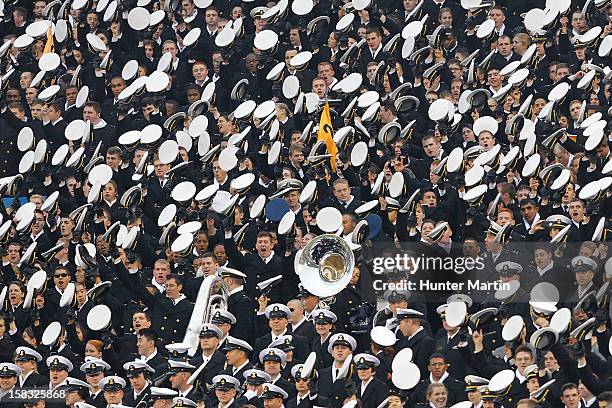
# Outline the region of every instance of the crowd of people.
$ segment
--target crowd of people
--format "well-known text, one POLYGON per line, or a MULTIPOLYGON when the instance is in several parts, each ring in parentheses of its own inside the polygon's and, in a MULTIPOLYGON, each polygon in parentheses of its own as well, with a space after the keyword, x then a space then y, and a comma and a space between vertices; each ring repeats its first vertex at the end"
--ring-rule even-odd
POLYGON ((286 407, 561 408, 612 407, 612 308, 610 304, 612 213, 611 99, 612 5, 609 0, 278 0, 36 0, 3 2, 0 54, 0 408, 286 407), (410 263, 392 262, 409 255, 410 263))

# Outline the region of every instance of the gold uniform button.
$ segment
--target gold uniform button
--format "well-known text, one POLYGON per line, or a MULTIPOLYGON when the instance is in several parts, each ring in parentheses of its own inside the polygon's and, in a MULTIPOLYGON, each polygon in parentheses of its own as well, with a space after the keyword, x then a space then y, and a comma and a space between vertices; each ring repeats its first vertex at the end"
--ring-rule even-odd
POLYGON ((162 331, 166 329, 162 326, 161 329, 162 331))
POLYGON ((167 316, 164 316, 163 319, 166 320, 167 318, 167 316))
POLYGON ((176 323, 179 323, 180 321, 180 319, 176 319, 176 323))
POLYGON ((177 333, 177 330, 173 330, 173 333, 177 333))
POLYGON ((348 303, 351 304, 353 303, 352 300, 349 300, 348 303))

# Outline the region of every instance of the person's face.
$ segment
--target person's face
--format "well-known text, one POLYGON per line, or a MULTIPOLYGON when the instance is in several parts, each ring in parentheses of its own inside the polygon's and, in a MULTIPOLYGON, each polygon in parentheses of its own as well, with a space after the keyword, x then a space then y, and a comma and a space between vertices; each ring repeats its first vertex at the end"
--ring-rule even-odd
POLYGON ((143 373, 141 373, 136 376, 130 377, 129 376, 129 380, 130 384, 134 390, 140 391, 141 390, 146 386, 147 382, 143 373))
POLYGON ((257 72, 258 62, 258 58, 256 55, 250 54, 252 55, 248 55, 245 59, 246 67, 250 72, 254 74, 257 72))
POLYGON ((486 131, 482 131, 478 137, 479 141, 479 145, 483 148, 484 151, 489 151, 495 144, 495 140, 493 136, 490 132, 486 131))
POLYGON ((158 284, 163 284, 165 283, 167 278, 170 273, 170 268, 164 263, 159 262, 154 265, 153 275, 155 279, 158 284))
POLYGON ((220 116, 218 120, 218 125, 219 131, 222 135, 226 135, 230 134, 233 130, 233 126, 232 123, 222 116, 220 116))
POLYGON ((66 288, 68 283, 69 283, 71 278, 70 275, 67 270, 61 269, 54 271, 54 280, 55 284, 58 288, 62 290, 66 288))
POLYGON ((513 40, 513 50, 520 55, 522 55, 527 49, 527 47, 525 43, 519 39, 515 38, 513 40))
POLYGON ((132 325, 136 333, 140 331, 141 329, 150 327, 151 326, 151 322, 150 321, 146 319, 146 317, 144 313, 135 313, 132 318, 132 325))
POLYGON ((206 65, 198 63, 199 64, 194 64, 192 68, 192 73, 194 77, 197 81, 204 81, 208 75, 208 70, 206 66, 206 65))
POLYGON ((494 9, 492 10, 491 10, 489 14, 489 18, 496 22, 495 23, 495 24, 497 28, 501 27, 505 20, 505 16, 501 10, 494 9))
POLYGON ((66 370, 62 369, 50 369, 49 373, 50 375, 50 379, 52 384, 58 384, 65 380, 68 376, 68 372, 66 370))
POLYGON ((155 175, 159 178, 160 178, 164 177, 166 173, 170 168, 169 164, 164 164, 160 161, 155 159, 154 163, 154 167, 155 175))
MULTIPOLYGON (((103 199, 108 201, 112 201, 116 199, 117 193, 116 188, 113 184, 109 182, 104 186, 103 193, 103 199)), ((108 157, 107 155, 107 159, 108 161, 108 157)))
POLYGON ((98 388, 99 383, 104 376, 104 372, 98 372, 94 374, 86 374, 86 381, 88 384, 94 388, 98 388))
POLYGON ((523 217, 527 222, 531 223, 534 219, 536 215, 538 212, 538 207, 533 204, 534 203, 528 203, 530 204, 522 205, 520 210, 523 217))
POLYGON ((123 397, 123 391, 119 390, 116 390, 112 391, 104 391, 104 397, 106 400, 108 405, 109 404, 121 404, 123 397))
POLYGON ((493 87, 493 88, 497 88, 501 86, 501 77, 499 74, 499 70, 490 70, 487 75, 487 77, 489 85, 493 87))
POLYGON ((300 45, 300 41, 299 32, 297 29, 291 29, 289 33, 289 40, 292 46, 298 46, 300 45))
POLYGON ((297 208, 299 205, 299 192, 295 191, 291 191, 285 195, 285 199, 289 205, 290 208, 297 208))
POLYGON ((576 272, 575 275, 576 281, 581 287, 585 287, 587 285, 591 282, 592 282, 594 274, 592 271, 586 271, 584 272, 576 272))
POLYGON ((206 337, 200 337, 200 346, 203 350, 207 352, 214 351, 217 347, 219 343, 219 339, 217 337, 213 336, 208 336, 206 337))
POLYGON ((115 170, 118 169, 118 168, 121 163, 121 159, 119 154, 115 154, 107 153, 106 158, 106 164, 115 170))
POLYGON ((25 92, 26 97, 26 101, 30 106, 36 97, 38 93, 38 90, 35 88, 27 88, 25 92))
POLYGON ((537 377, 531 377, 533 378, 529 378, 526 385, 527 388, 530 393, 533 392, 539 388, 539 381, 537 377))
POLYGON ((273 378, 274 378, 280 373, 281 369, 281 363, 276 361, 265 361, 264 364, 264 371, 268 374, 273 378))
POLYGON ((443 387, 435 387, 428 399, 434 406, 435 408, 439 408, 446 407, 447 399, 447 392, 445 388, 443 387))
POLYGON ((585 209, 583 205, 580 201, 574 201, 569 204, 569 212, 572 219, 572 220, 577 221, 581 221, 584 217, 585 209))
POLYGON ((558 68, 557 69, 557 74, 556 72, 557 79, 558 81, 568 76, 569 76, 570 73, 569 68, 565 67, 560 67, 558 68))
POLYGON ((92 344, 88 342, 85 347, 85 355, 88 356, 96 357, 97 358, 101 358, 102 353, 92 344))
POLYGON ((374 369, 370 368, 366 368, 368 369, 358 369, 357 372, 358 376, 361 381, 367 381, 374 376, 374 369))
POLYGON ((211 27, 215 27, 218 25, 219 19, 219 15, 216 10, 214 10, 208 9, 210 10, 206 10, 205 18, 206 22, 207 25, 211 27))
POLYGON ((169 52, 172 56, 174 60, 175 59, 177 55, 177 49, 175 44, 173 43, 168 43, 163 46, 163 53, 169 52))
POLYGON ((510 212, 506 211, 505 211, 498 213, 497 219, 497 223, 502 226, 503 226, 514 221, 513 220, 510 212))
POLYGON ((291 154, 290 159, 293 164, 297 166, 297 165, 301 165, 304 161, 304 153, 300 150, 296 150, 291 154))
POLYGON ((227 260, 227 255, 224 246, 220 245, 216 245, 213 252, 219 263, 220 264, 224 264, 227 260))
POLYGON ((604 139, 602 143, 596 148, 596 153, 598 158, 603 159, 607 157, 609 153, 609 146, 607 142, 608 141, 604 139))
POLYGON ((551 258, 551 254, 548 252, 541 249, 537 249, 534 253, 534 258, 535 262, 538 267, 542 268, 546 266, 550 263, 551 258))
POLYGON ((580 404, 580 396, 577 388, 569 388, 571 389, 566 389, 563 393, 561 399, 565 406, 565 407, 570 408, 578 408, 580 404))
POLYGON ((191 16, 193 13, 195 8, 193 3, 189 0, 183 0, 181 4, 182 8, 184 11, 186 16, 191 16))
POLYGON ((341 363, 345 361, 351 353, 351 349, 347 346, 343 345, 337 345, 333 347, 332 351, 332 355, 335 361, 339 362, 341 363))
POLYGON ((203 259, 202 265, 205 277, 206 276, 213 275, 218 267, 218 265, 213 257, 207 257, 203 259))
POLYGON ((257 238, 256 247, 256 248, 260 256, 265 258, 269 256, 271 252, 272 248, 272 244, 270 238, 266 236, 265 236, 257 238))
POLYGON ((423 140, 422 145, 423 143, 423 148, 427 156, 430 157, 434 158, 438 156, 440 151, 440 147, 439 143, 434 139, 436 138, 428 138, 423 140))
POLYGON ((481 399, 481 395, 480 391, 476 390, 471 390, 467 392, 468 401, 469 401, 474 405, 478 405, 481 399))
POLYGON ((526 368, 530 365, 533 364, 533 358, 531 354, 526 352, 520 352, 516 354, 515 359, 515 364, 521 373, 523 373, 525 368, 526 368))
POLYGON ((239 6, 235 6, 232 10, 231 12, 231 16, 232 20, 235 20, 239 18, 243 15, 243 11, 242 7, 239 6))
POLYGON ((581 12, 574 12, 572 16, 572 20, 571 25, 572 23, 572 28, 579 32, 581 32, 586 26, 586 20, 582 14, 581 12))
POLYGON ((341 202, 346 202, 350 199, 351 193, 351 191, 349 185, 345 183, 338 183, 334 188, 334 194, 337 199, 341 202))
POLYGON ((445 372, 446 372, 447 366, 443 358, 432 358, 429 363, 428 368, 434 379, 438 379, 442 377, 445 372))
POLYGON ((429 191, 424 194, 422 199, 420 204, 426 206, 431 207, 435 207, 437 204, 437 198, 434 192, 429 191))
POLYGON ((20 246, 18 245, 10 245, 8 249, 8 254, 9 262, 14 263, 18 263, 20 259, 20 246))
POLYGON ((390 408, 403 408, 403 406, 404 406, 400 397, 396 395, 390 395, 388 399, 388 403, 387 407, 390 408))
POLYGON ((177 299, 181 293, 182 287, 182 285, 178 284, 175 279, 171 279, 167 280, 164 286, 165 286, 166 294, 170 299, 177 299))
POLYGON ((327 90, 327 87, 325 82, 326 81, 318 79, 320 80, 314 80, 312 84, 312 92, 318 95, 320 99, 321 98, 324 98, 327 90))
POLYGON ((42 1, 37 1, 34 5, 33 11, 36 17, 42 17, 44 8, 45 8, 46 4, 46 2, 42 1))
MULTIPOLYGON (((27 72, 23 72, 20 76, 20 86, 23 90, 29 87, 33 78, 32 73, 28 71, 27 72)), ((27 93, 26 91, 26 95, 27 97, 27 93)))
POLYGON ((227 363, 233 366, 236 366, 242 362, 244 358, 244 352, 237 349, 232 349, 226 353, 227 363))
POLYGON ((441 24, 448 28, 452 26, 453 16, 452 18, 452 13, 448 12, 445 12, 441 13, 439 18, 441 24))
POLYGON ((316 323, 315 325, 315 329, 317 333, 321 336, 325 336, 331 332, 332 327, 332 323, 324 323, 326 324, 320 323, 316 323))
POLYGON ((89 29, 94 29, 97 27, 98 23, 98 18, 96 13, 88 13, 86 19, 87 25, 91 28, 89 29))
POLYGON ((17 380, 17 376, 10 377, 6 377, 2 376, 4 377, 0 377, 0 389, 4 390, 8 390, 12 388, 16 385, 17 380))
POLYGON ((509 55, 512 51, 512 44, 509 38, 503 37, 505 38, 500 38, 497 42, 497 44, 498 50, 501 55, 505 57, 509 55))
POLYGON ((8 90, 6 94, 7 102, 16 102, 21 100, 21 98, 18 90, 8 90))
POLYGON ((235 397, 236 393, 237 392, 233 389, 229 390, 221 390, 217 389, 216 391, 215 389, 215 394, 220 403, 225 404, 229 402, 235 397))
POLYGON ((87 121, 88 120, 95 124, 99 121, 100 117, 100 113, 97 113, 94 108, 90 106, 86 106, 83 110, 83 120, 87 121))
POLYGON ((72 232, 74 226, 73 222, 70 218, 66 217, 65 217, 61 219, 60 227, 60 231, 61 235, 65 237, 70 235, 72 232))
POLYGON ((279 317, 273 317, 269 319, 269 327, 270 327, 272 331, 279 332, 283 331, 287 326, 289 321, 285 318, 279 317))
POLYGON ((353 219, 350 215, 344 214, 342 217, 343 234, 347 234, 351 233, 354 229, 356 225, 353 219))
POLYGON ((154 343, 153 341, 148 339, 147 337, 138 335, 137 338, 137 345, 138 353, 142 355, 143 355, 154 347, 154 343))
POLYGON ((369 33, 371 34, 366 34, 366 40, 368 47, 372 50, 376 50, 379 46, 381 44, 381 40, 380 36, 376 33, 369 33))
POLYGON ((121 78, 112 78, 110 86, 111 86, 111 90, 112 92, 115 97, 117 96, 125 89, 126 85, 125 81, 121 78))

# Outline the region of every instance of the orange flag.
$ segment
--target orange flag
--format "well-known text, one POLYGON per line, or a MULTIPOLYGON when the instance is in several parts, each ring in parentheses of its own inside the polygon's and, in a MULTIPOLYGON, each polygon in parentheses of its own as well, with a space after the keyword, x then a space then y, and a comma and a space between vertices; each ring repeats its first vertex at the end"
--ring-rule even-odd
POLYGON ((49 53, 54 52, 54 43, 52 31, 51 26, 49 26, 47 34, 47 40, 43 51, 43 55, 49 53))
POLYGON ((318 140, 324 141, 327 149, 328 154, 332 154, 331 163, 332 171, 336 171, 336 164, 335 160, 338 153, 338 149, 333 139, 333 130, 330 112, 329 105, 326 103, 322 112, 320 121, 319 125, 318 136, 318 140))

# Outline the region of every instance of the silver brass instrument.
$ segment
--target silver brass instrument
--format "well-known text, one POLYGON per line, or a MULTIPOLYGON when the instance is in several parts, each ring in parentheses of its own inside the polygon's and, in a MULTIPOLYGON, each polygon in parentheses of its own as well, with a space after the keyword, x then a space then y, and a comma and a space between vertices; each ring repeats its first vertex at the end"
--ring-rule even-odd
POLYGON ((296 263, 296 271, 305 289, 309 292, 321 298, 326 298, 334 296, 344 289, 350 282, 355 264, 355 257, 348 243, 342 238, 334 234, 323 234, 312 239, 303 249, 299 255, 299 259, 296 263))
POLYGON ((227 310, 229 294, 229 289, 223 280, 214 274, 205 278, 201 284, 183 342, 192 345, 187 354, 193 356, 196 352, 199 345, 199 336, 201 325, 210 323, 214 314, 215 310, 220 309, 227 310))

